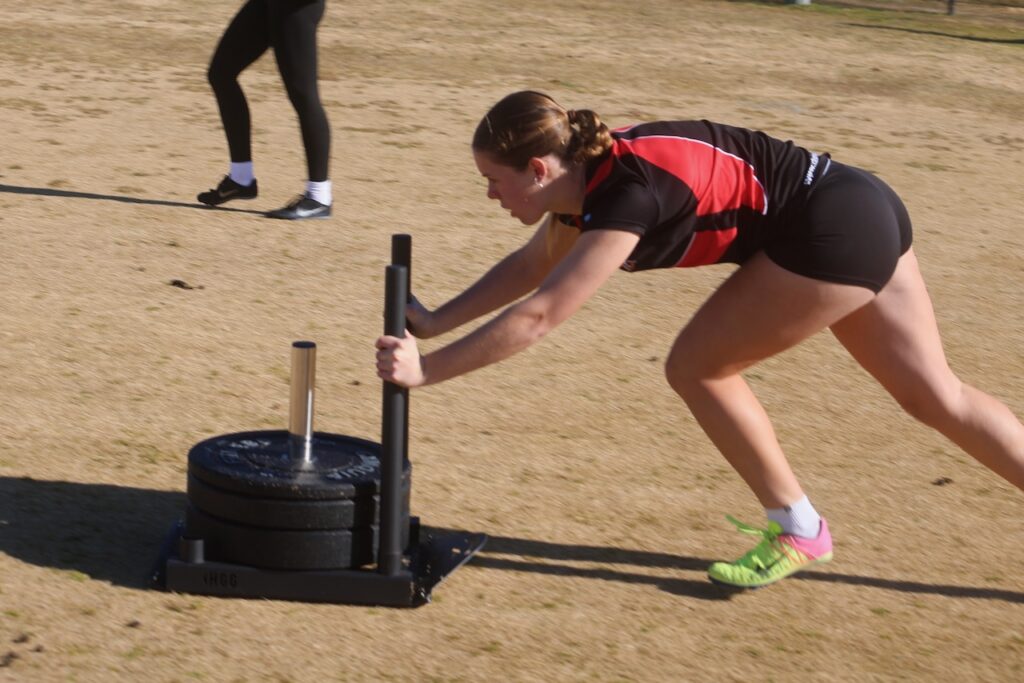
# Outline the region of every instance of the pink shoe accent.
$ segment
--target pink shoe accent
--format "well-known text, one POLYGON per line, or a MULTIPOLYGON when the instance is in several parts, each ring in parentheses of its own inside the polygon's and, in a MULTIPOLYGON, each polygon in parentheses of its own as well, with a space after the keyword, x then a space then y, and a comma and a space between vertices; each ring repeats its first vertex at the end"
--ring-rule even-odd
POLYGON ((813 559, 817 559, 831 552, 832 550, 832 538, 826 520, 822 517, 818 537, 812 539, 786 534, 779 535, 779 539, 798 550, 802 553, 813 559))

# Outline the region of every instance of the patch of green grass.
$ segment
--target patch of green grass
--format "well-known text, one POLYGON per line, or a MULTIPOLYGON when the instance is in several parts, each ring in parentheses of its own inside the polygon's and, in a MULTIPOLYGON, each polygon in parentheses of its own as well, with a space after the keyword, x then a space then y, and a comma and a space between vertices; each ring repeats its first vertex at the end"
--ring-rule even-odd
MULTIPOLYGON (((945 15, 945 3, 935 2, 935 11, 926 11, 916 3, 903 6, 896 2, 890 3, 891 7, 868 6, 853 6, 847 1, 834 5, 822 0, 814 0, 809 6, 788 5, 780 6, 780 10, 809 12, 843 21, 848 25, 863 25, 911 33, 985 42, 1004 42, 1010 44, 1022 44, 1021 25, 1011 20, 1013 16, 1008 11, 1004 17, 984 19, 965 16, 964 11, 954 16, 945 15)), ((780 5, 779 0, 732 0, 739 3, 780 5)))
POLYGON ((140 657, 145 654, 145 650, 141 645, 136 645, 122 655, 127 659, 131 660, 136 659, 140 657))
POLYGON ((73 581, 78 582, 84 582, 89 580, 90 578, 88 575, 80 571, 72 569, 66 570, 57 570, 62 572, 66 577, 73 581))
POLYGON ((551 79, 549 82, 553 88, 561 90, 570 90, 578 92, 584 92, 589 88, 585 85, 559 79, 551 79))
POLYGON ((186 603, 174 602, 168 602, 165 607, 170 611, 177 613, 196 612, 201 606, 199 602, 194 600, 186 603))
POLYGON ((778 652, 785 653, 798 654, 802 654, 802 650, 788 646, 782 643, 777 643, 779 644, 774 645, 773 649, 778 652))
POLYGON ((952 167, 947 165, 933 162, 925 162, 911 161, 906 163, 908 167, 936 172, 942 172, 952 170, 952 167))
MULTIPOLYGON (((290 369, 281 365, 273 365, 269 370, 269 375, 282 382, 290 384, 290 369)), ((261 302, 253 302, 256 303, 263 303, 261 302)))
POLYGON ((400 141, 384 140, 382 144, 395 147, 401 149, 406 149, 423 147, 423 143, 416 141, 400 141))
POLYGON ((153 465, 177 459, 179 454, 168 452, 152 444, 128 438, 118 438, 113 441, 114 445, 125 451, 132 457, 146 464, 153 465))

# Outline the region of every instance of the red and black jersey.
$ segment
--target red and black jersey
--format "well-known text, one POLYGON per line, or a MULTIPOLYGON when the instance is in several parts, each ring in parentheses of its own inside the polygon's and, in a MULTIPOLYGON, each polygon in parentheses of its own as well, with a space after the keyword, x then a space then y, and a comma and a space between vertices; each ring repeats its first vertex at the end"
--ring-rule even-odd
POLYGON ((627 270, 696 266, 722 262, 741 263, 782 233, 785 222, 778 218, 802 202, 829 165, 828 155, 820 155, 760 132, 704 121, 651 122, 613 131, 614 144, 607 154, 590 162, 586 171, 586 192, 581 215, 561 218, 581 230, 610 229, 625 230, 640 235, 640 242, 622 267, 627 270))

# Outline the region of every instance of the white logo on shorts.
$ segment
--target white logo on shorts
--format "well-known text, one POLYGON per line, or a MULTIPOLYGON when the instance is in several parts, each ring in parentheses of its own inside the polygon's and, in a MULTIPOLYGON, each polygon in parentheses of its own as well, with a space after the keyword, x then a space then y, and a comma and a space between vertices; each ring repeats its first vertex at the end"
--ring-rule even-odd
POLYGON ((819 162, 819 154, 812 152, 810 154, 810 161, 809 166, 804 178, 803 183, 805 186, 811 184, 814 174, 819 162))

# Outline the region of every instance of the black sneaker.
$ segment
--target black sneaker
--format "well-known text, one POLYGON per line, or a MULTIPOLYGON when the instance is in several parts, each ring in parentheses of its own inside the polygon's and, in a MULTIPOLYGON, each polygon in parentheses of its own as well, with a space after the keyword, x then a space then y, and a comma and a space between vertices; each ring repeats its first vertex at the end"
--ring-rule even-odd
POLYGON ((323 204, 305 195, 298 195, 290 203, 283 207, 266 213, 266 217, 271 218, 292 220, 303 219, 325 219, 331 217, 331 206, 323 204))
POLYGON ((198 194, 197 198, 200 203, 210 206, 216 206, 235 199, 253 199, 257 197, 258 189, 256 180, 246 187, 234 181, 228 176, 224 176, 218 186, 214 189, 198 194))

